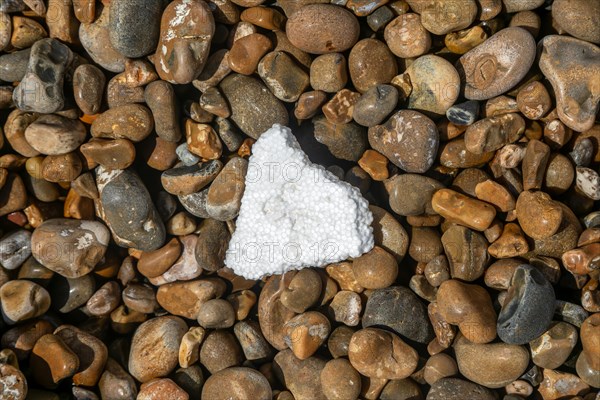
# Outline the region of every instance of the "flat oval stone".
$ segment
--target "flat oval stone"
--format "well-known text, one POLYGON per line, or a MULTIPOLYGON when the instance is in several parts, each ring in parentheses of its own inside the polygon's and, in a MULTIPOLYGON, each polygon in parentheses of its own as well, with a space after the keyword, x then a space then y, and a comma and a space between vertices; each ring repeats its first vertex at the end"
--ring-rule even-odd
POLYGON ((394 110, 398 102, 399 96, 398 91, 393 85, 381 84, 372 87, 365 92, 358 100, 355 104, 352 116, 355 122, 362 126, 371 127, 379 124, 384 121, 387 116, 394 110))
POLYGON ((62 110, 65 104, 65 100, 63 92, 63 87, 66 70, 74 56, 71 50, 65 45, 54 39, 43 39, 36 42, 31 48, 26 74, 15 89, 13 93, 13 99, 18 108, 24 111, 32 111, 42 113, 51 113, 62 110))
POLYGON ((320 54, 336 52, 342 52, 350 48, 357 42, 359 35, 359 25, 358 20, 348 9, 331 4, 310 4, 304 6, 289 17, 285 30, 290 41, 293 45, 306 52, 314 54, 320 54))
POLYGON ((160 17, 163 10, 163 2, 160 0, 116 0, 110 2, 110 15, 108 24, 110 41, 113 47, 120 53, 126 57, 131 58, 139 58, 148 54, 155 49, 159 38, 160 22, 160 17))
POLYGON ((351 80, 356 90, 362 93, 376 85, 388 83, 397 75, 398 71, 396 60, 394 56, 385 43, 375 39, 369 38, 360 41, 355 44, 350 52, 348 59, 348 66, 351 80))
POLYGON ((250 398, 257 400, 272 400, 272 392, 270 384, 266 377, 254 369, 243 367, 231 367, 222 370, 210 376, 206 381, 202 389, 202 398, 220 400, 250 398))
POLYGON ((345 87, 348 79, 348 74, 346 57, 340 53, 328 53, 316 57, 310 65, 310 85, 315 90, 320 90, 329 93, 333 93, 337 92, 345 87))
POLYGON ((184 317, 190 319, 197 319, 203 304, 209 300, 220 297, 225 291, 225 283, 221 280, 217 278, 210 278, 206 279, 194 280, 169 283, 161 285, 157 293, 157 300, 160 305, 172 314, 184 317))
POLYGON ((210 46, 215 30, 214 19, 208 4, 201 0, 178 0, 170 3, 163 12, 160 27, 160 36, 156 52, 158 60, 155 64, 158 74, 162 79, 175 84, 188 84, 198 77, 202 71, 209 55, 210 46), (202 21, 196 24, 195 21, 202 21))
POLYGON ((433 165, 439 144, 439 136, 437 128, 433 121, 421 113, 410 110, 400 110, 391 116, 385 124, 372 127, 368 131, 369 142, 373 148, 383 154, 394 164, 407 172, 414 173, 424 173, 433 165))
POLYGON ((270 50, 272 49, 272 41, 266 36, 259 33, 252 33, 235 40, 228 54, 227 60, 231 70, 244 75, 252 75, 256 70, 261 58, 270 50))
POLYGON ((457 68, 465 85, 464 93, 466 98, 472 100, 485 100, 504 93, 513 88, 526 74, 532 66, 536 53, 536 44, 532 35, 524 29, 517 27, 509 27, 498 32, 483 43, 462 56, 457 63, 457 68), (516 60, 520 60, 517 64, 516 60))
POLYGON ((178 359, 178 352, 181 340, 187 329, 187 325, 181 318, 172 316, 165 316, 161 317, 157 317, 145 322, 136 329, 131 342, 131 349, 129 355, 128 371, 140 382, 146 382, 154 378, 166 376, 174 370, 177 365, 178 359))
POLYGON ((503 387, 517 379, 526 371, 529 363, 529 352, 524 346, 520 346, 502 343, 475 344, 471 342, 463 336, 459 335, 454 342, 453 346, 458 367, 461 374, 470 380, 483 386, 490 388, 499 388, 503 387))
POLYGON ((563 0, 557 0, 552 5, 552 17, 557 24, 564 30, 571 35, 577 38, 591 42, 596 44, 600 44, 600 25, 595 21, 594 16, 600 15, 600 4, 596 1, 577 0, 573 1, 563 0))
POLYGON ((534 267, 526 264, 518 267, 513 275, 506 299, 498 317, 498 335, 505 343, 516 344, 524 344, 538 337, 550 326, 554 312, 556 298, 552 286, 540 271, 534 267))
POLYGON ((127 104, 118 107, 112 108, 104 112, 97 117, 92 124, 90 132, 93 137, 111 139, 117 139, 124 138, 136 143, 148 137, 154 128, 154 122, 151 111, 145 106, 138 104, 127 104))
POLYGON ((32 254, 36 260, 49 269, 67 278, 76 278, 87 274, 92 271, 103 258, 109 243, 110 235, 109 231, 102 223, 94 221, 84 221, 58 218, 46 220, 34 230, 31 238, 32 254))
POLYGON ((435 192, 445 186, 442 183, 432 178, 416 174, 398 174, 383 182, 389 195, 389 203, 392 210, 398 214, 404 216, 413 216, 425 214, 434 214, 435 212, 432 207, 431 200, 435 192), (415 188, 407 193, 406 187, 415 188))
POLYGON ((383 248, 394 256, 398 262, 402 261, 407 251, 409 243, 409 238, 407 233, 403 226, 389 213, 385 210, 379 207, 370 204, 369 208, 373 216, 373 220, 372 225, 375 244, 383 248))
POLYGON ((431 113, 435 115, 445 115, 446 111, 454 104, 458 97, 460 92, 460 77, 455 67, 443 58, 435 55, 425 55, 418 58, 406 69, 405 73, 409 76, 412 87, 408 100, 408 108, 427 113, 431 113))
POLYGON ((58 155, 65 154, 77 149, 84 141, 86 137, 86 131, 84 125, 78 120, 74 120, 56 115, 43 115, 28 126, 25 130, 25 138, 31 147, 43 154, 50 155, 58 155))
POLYGON ((371 328, 365 328, 352 335, 348 350, 348 356, 351 364, 357 371, 363 375, 371 378, 386 379, 404 379, 414 372, 417 366, 418 356, 416 351, 394 334, 381 329, 371 328))
POLYGON ((280 124, 286 126, 288 123, 288 113, 284 106, 267 88, 264 84, 255 78, 238 74, 230 74, 220 83, 220 87, 231 108, 231 118, 242 131, 249 136, 256 139, 274 124, 280 124))
POLYGON ((394 286, 386 288, 374 290, 367 301, 362 321, 362 326, 366 328, 372 326, 383 326, 388 328, 405 338, 421 343, 428 343, 434 336, 432 327, 427 315, 427 310, 425 306, 417 296, 409 288, 398 286, 394 286))
POLYGON ((384 35, 385 40, 391 51, 397 56, 401 58, 407 58, 418 57, 426 53, 431 46, 431 36, 422 24, 420 15, 415 13, 406 13, 398 16, 385 26, 384 35))
POLYGON ((566 36, 550 35, 545 37, 540 43, 541 54, 539 62, 540 69, 552 85, 556 98, 557 111, 560 119, 565 125, 576 131, 583 132, 593 127, 595 118, 600 106, 600 98, 594 97, 595 90, 595 78, 600 72, 600 48, 588 42, 566 36))
POLYGON ((96 171, 98 189, 102 206, 103 218, 110 229, 116 242, 123 247, 131 247, 146 251, 156 250, 164 243, 166 233, 164 225, 153 203, 148 191, 139 177, 129 170, 113 170, 109 171, 100 166, 96 171))

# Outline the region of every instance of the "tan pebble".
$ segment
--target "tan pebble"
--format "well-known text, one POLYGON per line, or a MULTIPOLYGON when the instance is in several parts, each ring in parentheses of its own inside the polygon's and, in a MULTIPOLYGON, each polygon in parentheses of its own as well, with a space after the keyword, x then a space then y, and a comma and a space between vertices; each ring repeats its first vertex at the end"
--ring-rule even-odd
POLYGON ((229 330, 212 330, 206 337, 201 346, 199 358, 200 363, 212 374, 227 368, 241 365, 244 357, 241 347, 235 336, 229 330))
POLYGON ((471 342, 462 335, 459 335, 453 345, 456 356, 457 365, 460 373, 470 380, 474 382, 489 388, 498 388, 503 387, 518 378, 526 371, 529 361, 529 354, 527 349, 523 346, 514 345, 503 343, 497 343, 479 344, 471 342))
POLYGON ((228 59, 229 67, 234 71, 245 75, 249 75, 255 72, 260 60, 268 51, 272 49, 272 44, 269 38, 259 33, 254 33, 243 37, 234 42, 233 46, 229 52, 228 59))
POLYGON ((548 113, 551 109, 552 105, 552 101, 548 92, 544 85, 540 81, 535 81, 528 84, 519 90, 516 98, 519 109, 524 116, 532 120, 538 120, 548 113))
POLYGON ((433 0, 420 4, 420 11, 414 10, 421 14, 422 23, 427 30, 436 35, 443 35, 450 32, 466 28, 474 21, 477 14, 477 5, 475 0, 460 0, 454 3, 450 3, 443 0, 433 0))
POLYGON ((331 330, 331 325, 329 321, 323 314, 314 311, 310 311, 298 315, 292 318, 285 323, 283 327, 285 333, 284 340, 289 348, 293 351, 294 355, 299 359, 304 360, 312 356, 327 339, 331 330))
POLYGON ((330 314, 336 322, 340 322, 348 326, 357 326, 360 320, 360 316, 362 309, 362 303, 360 295, 354 292, 348 291, 338 291, 329 305, 330 314))
POLYGON ((446 35, 444 40, 445 44, 449 51, 456 54, 464 54, 481 44, 488 38, 488 36, 484 29, 480 26, 474 26, 474 27, 456 32, 451 32, 446 35))
POLYGON ((153 118, 151 112, 147 107, 137 104, 129 104, 110 109, 99 115, 92 124, 91 129, 91 133, 93 137, 114 139, 125 138, 137 143, 149 136, 154 126, 153 118))
POLYGON ((211 299, 201 305, 198 315, 198 321, 201 326, 207 329, 219 329, 232 327, 235 322, 235 313, 233 307, 227 300, 221 299, 211 299))
POLYGON ((516 208, 516 202, 511 193, 503 186, 492 180, 487 180, 476 185, 475 191, 477 198, 492 204, 497 207, 500 212, 507 212, 516 208))
POLYGON ((210 376, 206 381, 202 389, 202 398, 218 400, 236 399, 251 398, 257 400, 272 400, 273 396, 270 384, 266 377, 254 369, 243 367, 231 367, 218 372, 210 376))
POLYGON ((157 294, 157 300, 160 305, 172 314, 182 316, 189 319, 197 319, 201 308, 202 304, 211 299, 217 298, 223 295, 225 291, 225 284, 220 278, 206 278, 206 279, 187 281, 168 283, 159 287, 157 294))
POLYGON ((437 293, 437 302, 440 307, 440 313, 447 322, 458 326, 462 334, 470 341, 477 343, 490 343, 496 336, 496 313, 492 305, 491 299, 488 293, 481 286, 468 284, 452 279, 442 283, 437 293))
POLYGON ((518 219, 522 229, 528 236, 537 239, 544 239, 548 238, 556 233, 561 225, 563 217, 563 209, 547 194, 543 192, 539 192, 523 191, 517 200, 516 209, 518 219))
POLYGON ((382 181, 388 178, 389 174, 387 166, 388 162, 387 158, 381 154, 373 150, 367 150, 363 155, 359 161, 358 159, 358 164, 370 175, 373 180, 378 181, 382 181))
POLYGON ((345 87, 348 80, 348 70, 346 58, 342 53, 331 53, 317 56, 310 65, 310 85, 315 90, 320 90, 329 93, 336 93, 345 87))
POLYGON ((568 358, 578 341, 578 333, 576 328, 572 325, 566 322, 556 322, 551 325, 549 329, 540 336, 529 343, 531 350, 532 360, 537 366, 547 369, 555 369, 560 367, 568 358))
POLYGON ((400 15, 385 26, 384 35, 385 40, 392 52, 397 56, 401 58, 408 58, 417 57, 427 53, 431 45, 431 36, 421 23, 421 19, 420 14, 410 13, 400 15))
POLYGON ((424 368, 424 380, 430 385, 432 385, 440 379, 458 374, 458 368, 454 359, 445 353, 439 353, 428 359, 424 368))
POLYGON ((543 379, 539 386, 538 390, 544 400, 549 400, 564 397, 576 396, 581 393, 589 392, 589 386, 576 375, 564 372, 561 372, 549 369, 545 369, 543 372, 543 379))
POLYGON ((459 223, 476 230, 483 231, 490 225, 495 216, 496 212, 494 208, 488 204, 461 194, 450 189, 441 189, 436 192, 432 199, 432 206, 434 210, 448 220, 459 223))
POLYGON ((178 353, 179 365, 183 368, 187 368, 198 361, 199 348, 205 336, 206 332, 203 327, 192 327, 183 335, 178 353))
POLYGON ((45 313, 50 308, 50 296, 46 289, 36 283, 26 280, 12 280, 3 285, 0 289, 0 301, 2 309, 7 321, 11 324, 37 317, 45 313))
POLYGON ((398 379, 402 379, 407 377, 415 371, 418 359, 417 352, 396 335, 392 333, 376 328, 365 328, 355 333, 352 337, 349 345, 348 354, 350 362, 355 369, 363 375, 373 378, 398 379))
POLYGON ((43 38, 48 37, 48 34, 45 30, 42 25, 33 19, 21 16, 12 16, 12 28, 11 45, 18 49, 30 48, 34 43, 43 38))
POLYGON ((359 373, 355 370, 347 359, 343 358, 338 358, 327 362, 320 375, 322 388, 323 392, 328 400, 356 400, 360 394, 361 388, 361 378, 359 373))
POLYGON ((505 225, 501 236, 489 246, 488 251, 494 258, 508 258, 520 256, 528 252, 529 248, 527 240, 525 236, 518 225, 513 223, 510 223, 505 225))
POLYGON ((240 15, 241 21, 249 22, 256 26, 269 30, 280 30, 284 27, 285 19, 284 15, 283 15, 275 9, 266 7, 256 6, 258 7, 251 7, 244 10, 240 15))
POLYGON ((70 349, 60 337, 52 334, 48 334, 39 338, 32 350, 32 355, 30 359, 30 363, 35 381, 47 388, 53 388, 62 380, 73 376, 77 371, 80 365, 78 356, 70 349))
POLYGON ((339 6, 327 4, 311 4, 303 7, 288 19, 285 30, 290 41, 293 45, 308 53, 319 54, 334 52, 341 52, 350 48, 357 42, 359 35, 359 28, 358 19, 349 11, 339 6))
POLYGON ((207 160, 211 160, 220 158, 222 151, 222 144, 215 131, 210 125, 204 124, 199 124, 194 122, 190 119, 188 119, 185 124, 186 132, 186 143, 187 141, 189 151, 207 160))
POLYGON ((142 384, 136 400, 188 400, 190 395, 169 378, 162 378, 160 379, 155 379, 142 384))
POLYGON ((336 124, 344 124, 348 123, 352 120, 353 106, 358 100, 361 94, 346 89, 342 89, 333 96, 322 108, 323 113, 329 122, 336 124))

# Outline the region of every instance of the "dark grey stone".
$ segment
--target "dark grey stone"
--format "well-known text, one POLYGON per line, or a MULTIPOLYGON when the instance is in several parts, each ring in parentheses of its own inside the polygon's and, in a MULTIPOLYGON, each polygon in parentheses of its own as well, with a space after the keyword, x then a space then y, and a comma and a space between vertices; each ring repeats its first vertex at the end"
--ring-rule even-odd
POLYGON ((17 12, 25 10, 26 6, 23 0, 0 0, 0 12, 10 13, 17 12))
POLYGON ((127 57, 132 58, 139 58, 148 54, 156 50, 159 38, 161 17, 163 9, 163 0, 112 0, 110 4, 109 27, 111 44, 118 52, 127 57))
POLYGON ((224 266, 224 261, 226 253, 231 236, 225 222, 219 221, 208 217, 202 224, 198 232, 199 238, 196 244, 195 251, 195 257, 197 262, 204 270, 211 271, 216 271, 224 266))
POLYGON ((523 374, 519 379, 525 380, 525 381, 529 382, 532 386, 537 387, 543 380, 543 373, 541 368, 536 365, 533 365, 530 369, 523 374))
POLYGON ((55 39, 47 38, 38 41, 32 46, 27 68, 27 72, 13 93, 13 101, 18 108, 24 111, 31 111, 41 113, 53 113, 63 109, 65 102, 63 87, 66 70, 73 60, 73 53, 67 46, 55 39))
POLYGON ((398 102, 399 96, 398 91, 393 85, 380 84, 369 89, 360 97, 354 107, 353 116, 354 121, 360 125, 368 127, 374 126, 379 124, 385 120, 395 108, 398 102))
POLYGON ((8 82, 21 82, 27 71, 27 67, 31 51, 31 47, 27 49, 18 51, 0 56, 0 80, 8 82))
POLYGON ((471 100, 463 103, 456 104, 451 107, 446 111, 446 115, 449 121, 457 125, 471 125, 477 120, 479 112, 479 101, 471 100))
POLYGON ((164 244, 166 233, 164 225, 147 189, 139 177, 133 172, 129 170, 115 171, 107 171, 100 168, 101 173, 97 173, 97 180, 105 222, 111 230, 115 240, 121 247, 131 247, 145 251, 151 251, 159 248, 164 244))
POLYGON ((584 138, 574 144, 573 150, 569 154, 576 166, 580 166, 585 167, 589 166, 593 159, 594 155, 594 146, 590 138, 584 138))
POLYGON ((177 208, 177 202, 176 197, 169 193, 165 191, 161 191, 157 194, 155 203, 159 214, 162 220, 166 222, 170 218, 174 215, 177 208))
POLYGON ((456 378, 442 378, 434 383, 431 387, 427 395, 426 400, 496 400, 497 398, 493 392, 482 386, 472 382, 456 378))
POLYGON ((525 344, 536 338, 545 332, 551 324, 554 313, 556 299, 553 287, 541 272, 533 266, 525 264, 518 267, 514 272, 505 302, 499 314, 497 325, 498 337, 507 344, 525 344))
POLYGON ((21 266, 30 255, 31 257, 31 232, 24 229, 19 229, 4 236, 0 241, 0 264, 5 268, 9 270, 13 270, 21 266))
POLYGON ((428 343, 434 338, 434 332, 429 319, 426 307, 417 296, 416 294, 406 287, 396 286, 382 289, 378 289, 373 291, 366 304, 362 322, 364 328, 372 326, 387 327, 405 338, 421 343, 428 343))
POLYGON ((393 11, 388 7, 384 5, 373 12, 367 16, 367 23, 371 29, 375 32, 387 25, 390 21, 396 17, 393 11))

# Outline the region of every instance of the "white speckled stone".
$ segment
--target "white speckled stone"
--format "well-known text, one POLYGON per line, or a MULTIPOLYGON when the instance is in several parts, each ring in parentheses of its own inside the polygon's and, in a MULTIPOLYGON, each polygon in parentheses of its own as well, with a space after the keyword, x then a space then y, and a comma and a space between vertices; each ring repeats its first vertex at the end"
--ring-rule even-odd
POLYGON ((225 264, 237 274, 249 279, 259 279, 266 275, 277 274, 307 267, 320 267, 352 257, 357 257, 373 248, 374 242, 371 224, 373 219, 366 200, 362 197, 358 188, 340 180, 324 168, 311 162, 301 148, 289 128, 275 124, 272 128, 263 133, 253 146, 245 182, 246 186, 235 231, 229 244, 225 264))

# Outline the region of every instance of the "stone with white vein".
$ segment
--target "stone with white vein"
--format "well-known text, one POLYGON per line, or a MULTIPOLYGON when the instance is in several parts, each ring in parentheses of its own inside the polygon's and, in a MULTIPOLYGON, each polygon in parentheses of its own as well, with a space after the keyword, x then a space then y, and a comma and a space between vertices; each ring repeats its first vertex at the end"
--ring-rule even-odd
POLYGON ((289 128, 276 124, 272 128, 263 133, 253 146, 245 182, 246 186, 235 231, 229 244, 225 264, 237 274, 249 279, 258 279, 271 274, 279 274, 308 267, 320 267, 352 257, 357 257, 373 248, 374 242, 371 224, 373 219, 366 200, 362 197, 358 188, 340 180, 324 168, 311 162, 301 148, 289 128))

